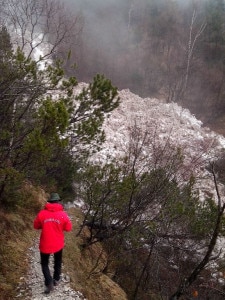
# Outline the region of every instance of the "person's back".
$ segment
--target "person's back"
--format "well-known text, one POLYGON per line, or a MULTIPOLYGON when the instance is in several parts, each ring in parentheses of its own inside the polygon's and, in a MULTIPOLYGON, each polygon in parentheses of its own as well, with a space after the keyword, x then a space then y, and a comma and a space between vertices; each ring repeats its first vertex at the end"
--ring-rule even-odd
POLYGON ((64 247, 64 235, 63 231, 69 231, 72 229, 72 225, 70 221, 68 216, 64 210, 62 205, 58 203, 47 203, 44 209, 40 211, 35 220, 34 221, 34 229, 42 229, 40 240, 40 244, 39 248, 41 252, 46 253, 52 253, 56 252, 64 247))
POLYGON ((49 293, 53 288, 53 282, 55 285, 59 282, 60 278, 62 259, 62 251, 64 247, 64 231, 71 231, 72 227, 72 224, 68 216, 63 207, 59 202, 61 199, 57 193, 52 193, 50 198, 44 208, 44 209, 39 212, 34 221, 34 229, 41 229, 41 233, 39 246, 41 258, 41 263, 43 275, 44 275, 46 288, 45 293, 49 293), (49 256, 53 253, 54 255, 54 273, 52 279, 48 265, 49 261, 49 256))

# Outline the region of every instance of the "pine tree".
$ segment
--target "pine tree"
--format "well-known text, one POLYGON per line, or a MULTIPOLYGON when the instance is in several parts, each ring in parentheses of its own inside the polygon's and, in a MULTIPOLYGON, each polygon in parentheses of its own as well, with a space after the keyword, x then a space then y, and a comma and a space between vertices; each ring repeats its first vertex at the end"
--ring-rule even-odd
MULTIPOLYGON (((7 30, 3 29, 1 34, 2 40, 2 55, 1 66, 3 71, 0 76, 1 83, 0 88, 0 164, 1 168, 0 189, 0 200, 5 199, 6 186, 14 187, 12 183, 15 174, 34 181, 47 181, 58 184, 63 182, 63 178, 57 175, 57 171, 62 170, 64 158, 70 157, 72 166, 75 159, 74 151, 81 162, 82 157, 97 149, 104 139, 104 134, 101 128, 105 116, 118 106, 117 90, 108 79, 101 75, 97 75, 89 85, 77 96, 73 90, 77 83, 76 78, 72 77, 65 79, 61 61, 57 61, 43 70, 39 69, 37 63, 30 58, 27 58, 19 48, 15 51, 11 50, 10 40, 7 30)), ((72 176, 68 176, 70 180, 72 185, 72 176)))

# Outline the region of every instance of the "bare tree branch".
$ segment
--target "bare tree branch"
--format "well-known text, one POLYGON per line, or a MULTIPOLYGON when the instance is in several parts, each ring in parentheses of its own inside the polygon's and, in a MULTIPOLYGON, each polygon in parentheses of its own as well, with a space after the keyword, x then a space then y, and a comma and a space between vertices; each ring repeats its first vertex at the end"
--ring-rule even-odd
POLYGON ((215 247, 220 231, 220 227, 225 207, 225 204, 222 205, 221 201, 221 197, 219 192, 218 185, 214 168, 214 163, 211 163, 211 170, 213 177, 218 200, 217 204, 218 212, 214 230, 210 241, 208 247, 206 254, 193 271, 188 277, 183 280, 177 290, 170 298, 170 300, 175 300, 179 299, 197 278, 199 275, 204 269, 211 259, 211 257, 215 247))
POLYGON ((83 27, 83 21, 81 15, 73 15, 67 11, 66 7, 59 1, 55 0, 24 0, 20 1, 14 0, 10 0, 6 2, 5 1, 2 14, 4 19, 12 34, 12 42, 17 47, 19 46, 26 54, 29 57, 35 58, 38 61, 50 58, 63 43, 68 45, 67 51, 69 51, 71 45, 77 43, 83 27), (43 53, 38 51, 41 47, 43 53), (40 58, 40 52, 42 55, 40 58))

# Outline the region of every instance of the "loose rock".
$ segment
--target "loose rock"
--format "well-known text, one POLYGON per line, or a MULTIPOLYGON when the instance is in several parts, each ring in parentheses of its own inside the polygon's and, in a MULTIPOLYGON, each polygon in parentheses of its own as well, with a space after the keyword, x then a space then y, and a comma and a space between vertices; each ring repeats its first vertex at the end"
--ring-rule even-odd
MULTIPOLYGON (((58 300, 56 299, 63 300, 73 300, 71 299, 80 300, 87 300, 82 294, 81 292, 73 290, 70 286, 70 277, 66 273, 62 273, 60 284, 54 288, 54 290, 48 295, 44 295, 44 284, 43 275, 41 270, 39 249, 38 248, 38 240, 34 240, 34 246, 29 249, 28 258, 29 256, 29 263, 30 267, 28 273, 26 277, 21 277, 20 282, 18 286, 16 299, 31 300, 58 300)), ((53 273, 53 256, 50 257, 50 262, 49 267, 53 273)))

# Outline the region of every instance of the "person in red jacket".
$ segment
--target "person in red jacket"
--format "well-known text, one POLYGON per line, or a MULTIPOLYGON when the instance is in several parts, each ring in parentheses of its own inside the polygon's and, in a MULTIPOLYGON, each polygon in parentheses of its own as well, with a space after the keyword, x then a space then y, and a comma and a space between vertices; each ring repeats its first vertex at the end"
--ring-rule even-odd
POLYGON ((44 292, 47 294, 53 290, 54 285, 58 284, 60 280, 62 260, 62 254, 64 246, 64 231, 72 231, 72 224, 60 201, 60 196, 56 193, 52 193, 44 208, 37 215, 34 221, 34 229, 41 229, 40 241, 39 246, 41 261, 41 266, 44 278, 45 285, 46 287, 44 292), (50 254, 54 254, 54 273, 52 277, 49 267, 49 260, 50 254))

